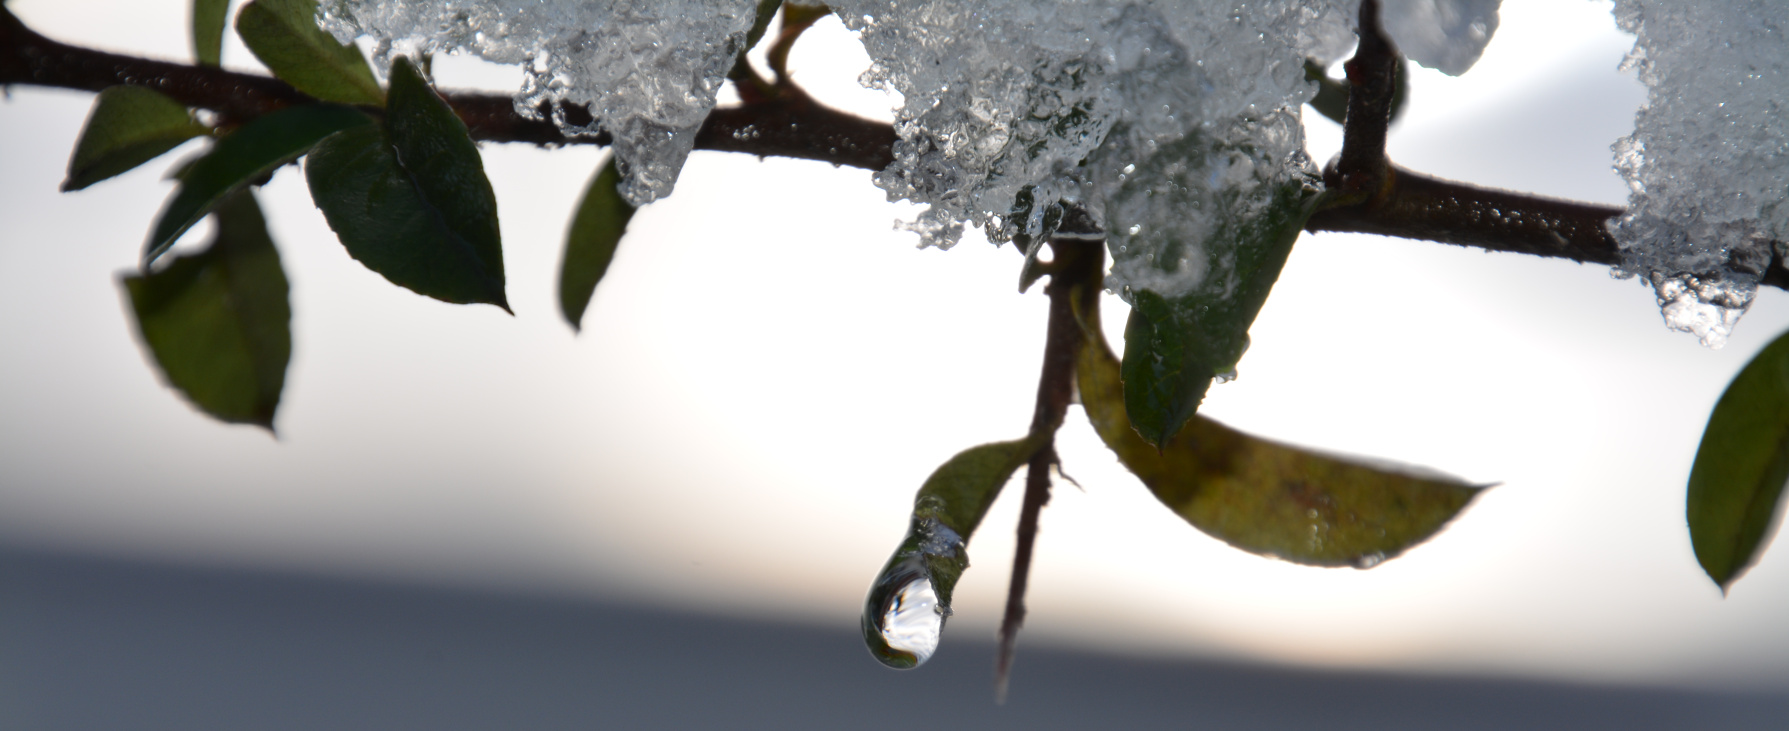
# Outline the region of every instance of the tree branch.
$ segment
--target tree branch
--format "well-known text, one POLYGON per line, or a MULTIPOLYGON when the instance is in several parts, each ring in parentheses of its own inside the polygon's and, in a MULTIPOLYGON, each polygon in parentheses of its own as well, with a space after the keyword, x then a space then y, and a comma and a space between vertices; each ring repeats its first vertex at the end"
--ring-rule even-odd
MULTIPOLYGON (((1555 199, 1532 194, 1485 188, 1424 175, 1394 165, 1385 155, 1386 134, 1392 117, 1400 56, 1379 28, 1377 0, 1362 0, 1358 30, 1360 41, 1355 56, 1344 65, 1350 86, 1342 152, 1323 174, 1330 200, 1307 221, 1305 230, 1369 233, 1613 266, 1621 263, 1620 248, 1605 224, 1624 212, 1619 208, 1555 199)), ((1775 254, 1761 284, 1789 289, 1789 273, 1775 254)))
MULTIPOLYGON (((1338 193, 1332 207, 1315 214, 1306 227, 1312 231, 1355 231, 1600 264, 1616 264, 1620 252, 1602 224, 1621 210, 1439 180, 1393 166, 1384 158, 1384 141, 1395 79, 1396 53, 1378 33, 1364 33, 1360 49, 1348 65, 1350 96, 1344 150, 1325 182, 1338 193)), ((240 124, 282 108, 316 101, 276 78, 115 54, 61 43, 30 30, 8 9, 0 5, 0 85, 20 84, 95 92, 123 83, 154 89, 186 105, 216 112, 222 124, 240 124)), ((793 85, 778 84, 778 94, 758 102, 713 110, 697 135, 696 148, 813 160, 874 170, 892 163, 893 127, 825 107, 793 85)), ((609 135, 566 136, 542 109, 535 115, 519 114, 510 96, 452 91, 444 95, 477 140, 541 145, 610 144, 609 135)), ((1070 208, 1061 231, 1097 234, 1099 229, 1081 208, 1070 208)), ((1789 273, 1774 259, 1763 284, 1789 289, 1789 273)), ((585 108, 567 104, 559 110, 575 123, 593 122, 585 108)), ((1362 5, 1363 25, 1377 5, 1370 0, 1362 5)))
MULTIPOLYGON (((156 90, 188 106, 217 112, 225 124, 239 124, 285 107, 317 101, 275 78, 205 66, 180 64, 120 55, 59 43, 30 30, 10 11, 0 6, 0 85, 21 84, 97 92, 114 85, 135 85, 156 90)), ((816 160, 877 170, 892 162, 892 146, 896 137, 890 125, 867 120, 822 106, 796 88, 759 103, 714 110, 698 132, 696 148, 816 160)), ((567 136, 542 114, 527 117, 517 112, 511 97, 479 93, 451 92, 444 95, 478 141, 521 142, 539 145, 610 144, 609 135, 567 136)), ((594 121, 582 107, 567 105, 562 110, 575 122, 594 121)))

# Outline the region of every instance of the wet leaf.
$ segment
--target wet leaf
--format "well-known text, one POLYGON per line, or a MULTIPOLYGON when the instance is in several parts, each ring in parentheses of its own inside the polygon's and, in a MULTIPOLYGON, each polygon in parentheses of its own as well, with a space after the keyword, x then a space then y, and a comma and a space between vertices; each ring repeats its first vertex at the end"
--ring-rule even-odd
POLYGON ((255 0, 238 11, 236 23, 238 33, 249 50, 279 78, 301 91, 321 100, 356 105, 378 106, 384 104, 384 95, 365 58, 355 46, 342 44, 318 26, 316 0, 255 0))
POLYGON ((208 153, 194 162, 181 178, 181 183, 161 212, 145 248, 143 263, 145 268, 175 243, 179 236, 200 220, 228 194, 269 175, 275 170, 305 154, 322 139, 338 131, 355 126, 371 126, 371 118, 349 107, 323 104, 314 104, 283 109, 254 120, 217 141, 208 153))
POLYGON ((291 352, 288 283, 261 212, 251 192, 243 189, 227 197, 216 209, 217 234, 205 251, 176 258, 160 271, 123 277, 143 343, 169 384, 204 412, 224 422, 257 424, 271 430, 291 352))
POLYGON ((114 86, 101 91, 97 97, 70 160, 68 174, 61 186, 63 192, 81 190, 95 183, 123 173, 167 152, 187 140, 211 132, 208 128, 196 122, 187 108, 170 98, 146 88, 131 86, 114 86))
POLYGON ((612 155, 588 185, 570 226, 560 273, 559 288, 561 311, 574 330, 579 330, 582 317, 597 286, 605 274, 617 247, 635 210, 618 192, 619 171, 612 155))
POLYGON ((1077 294, 1077 311, 1087 336, 1077 359, 1078 384, 1084 409, 1102 439, 1162 502, 1200 530, 1242 550, 1308 565, 1371 567, 1434 535, 1463 509, 1481 489, 1453 478, 1419 475, 1405 469, 1387 469, 1256 438, 1197 415, 1158 451, 1129 428, 1116 360, 1098 329, 1098 291, 1084 288, 1077 294))
POLYGON ((355 127, 324 140, 308 157, 304 168, 313 199, 352 256, 390 281, 424 295, 455 303, 492 303, 508 311, 496 201, 475 146, 462 123, 406 59, 400 58, 393 65, 386 124, 355 127))
POLYGON ((1789 476, 1789 332, 1769 344, 1735 377, 1714 408, 1695 457, 1687 488, 1686 513, 1695 555, 1709 577, 1725 590, 1757 560, 1760 551, 1774 532, 1780 499, 1789 476))
POLYGON ((1159 445, 1178 432, 1194 414, 1216 375, 1232 372, 1248 345, 1247 333, 1272 288, 1310 212, 1313 196, 1297 184, 1281 186, 1265 213, 1242 220, 1221 219, 1206 244, 1209 259, 1230 261, 1230 271, 1207 273, 1207 286, 1171 299, 1142 289, 1132 293, 1133 309, 1125 331, 1126 344, 1122 368, 1125 405, 1133 428, 1150 443, 1159 445))
POLYGON ((1019 466, 1025 464, 1043 441, 1040 437, 986 444, 960 452, 933 472, 918 492, 907 535, 877 577, 866 600, 861 625, 868 648, 878 660, 891 667, 909 669, 925 661, 936 646, 951 604, 954 588, 968 564, 965 545, 998 494, 1019 466))
POLYGON ((192 37, 197 61, 203 65, 216 66, 220 64, 222 39, 226 22, 226 17, 229 4, 228 0, 193 0, 191 5, 192 37))

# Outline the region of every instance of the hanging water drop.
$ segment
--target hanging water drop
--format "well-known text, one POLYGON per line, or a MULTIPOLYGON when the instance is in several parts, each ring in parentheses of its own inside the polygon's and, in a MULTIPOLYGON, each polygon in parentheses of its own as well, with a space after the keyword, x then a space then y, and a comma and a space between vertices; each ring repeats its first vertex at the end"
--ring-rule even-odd
POLYGON ((899 669, 910 669, 926 662, 937 648, 949 610, 942 604, 921 556, 915 556, 893 563, 877 580, 866 603, 863 628, 867 645, 874 656, 885 665, 899 669))
POLYGON ((923 663, 937 650, 946 617, 950 616, 950 599, 954 584, 968 564, 961 536, 929 515, 935 511, 940 499, 921 498, 907 536, 871 587, 861 618, 862 629, 868 649, 882 664, 899 669, 910 669, 923 663))

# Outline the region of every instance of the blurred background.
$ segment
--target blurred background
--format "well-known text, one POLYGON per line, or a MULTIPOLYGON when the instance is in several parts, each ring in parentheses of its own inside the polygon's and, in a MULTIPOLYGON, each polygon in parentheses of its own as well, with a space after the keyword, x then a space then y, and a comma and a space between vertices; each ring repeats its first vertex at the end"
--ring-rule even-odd
MULTIPOLYGON (((56 193, 92 95, 13 86, 0 111, 0 726, 23 728, 570 728, 604 724, 908 727, 927 709, 982 726, 1079 727, 1113 719, 1140 726, 1415 728, 1575 727, 1615 719, 1632 728, 1775 728, 1789 703, 1789 558, 1771 552, 1724 597, 1694 563, 1683 516, 1684 484, 1707 414, 1731 376, 1789 323, 1789 297, 1766 289, 1721 351, 1664 328, 1649 289, 1597 267, 1366 236, 1305 235, 1257 323, 1237 381, 1214 388, 1202 412, 1256 435, 1430 466, 1495 486, 1434 540, 1369 571, 1306 568, 1244 554, 1196 531, 1154 501, 1072 411, 1059 445, 1067 474, 1043 518, 1013 692, 1004 709, 991 704, 991 639, 1008 577, 1019 490, 1003 495, 969 546, 973 560, 937 658, 911 673, 884 670, 862 650, 856 622, 865 588, 904 532, 913 492, 936 465, 966 446, 1020 436, 1028 425, 1043 340, 1045 298, 1015 293, 1020 257, 972 235, 951 251, 923 250, 890 223, 915 211, 886 201, 865 170, 698 151, 670 197, 640 210, 577 335, 558 316, 554 289, 565 224, 602 151, 487 144, 484 161, 500 200, 513 318, 490 306, 450 306, 390 285, 349 258, 315 211, 296 168, 284 168, 260 194, 292 284, 295 350, 276 430, 217 424, 189 408, 140 354, 119 286, 171 186, 158 163, 76 194, 56 193)), ((1480 64, 1459 79, 1418 68, 1389 152, 1401 165, 1449 178, 1613 205, 1626 201, 1608 146, 1629 131, 1645 90, 1616 68, 1633 41, 1614 27, 1607 2, 1505 1, 1500 28, 1480 64)), ((16 0, 7 6, 37 30, 61 41, 162 58, 190 59, 185 2, 16 0)), ((887 120, 892 99, 855 83, 868 58, 834 19, 795 46, 794 77, 823 101, 887 120)), ((448 57, 434 66, 442 87, 514 91, 517 71, 448 57)), ((1309 146, 1319 163, 1339 149, 1339 127, 1308 113, 1309 146)), ((225 66, 261 68, 232 37, 225 66)), ((1108 304, 1108 339, 1120 340, 1123 307, 1108 304)))

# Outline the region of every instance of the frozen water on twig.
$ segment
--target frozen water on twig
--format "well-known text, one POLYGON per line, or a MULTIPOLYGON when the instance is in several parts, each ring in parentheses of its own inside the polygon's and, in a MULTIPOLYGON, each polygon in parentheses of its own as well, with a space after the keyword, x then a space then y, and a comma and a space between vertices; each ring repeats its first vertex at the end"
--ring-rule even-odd
POLYGON ((1696 334, 1706 346, 1719 347, 1749 303, 1772 258, 1771 242, 1789 242, 1789 42, 1789 4, 1779 0, 1617 0, 1616 17, 1622 28, 1638 36, 1626 64, 1648 88, 1649 104, 1637 114, 1634 134, 1615 143, 1616 165, 1631 187, 1628 212, 1610 226, 1622 250, 1623 270, 1645 275, 1655 288, 1669 326, 1696 334))
MULTIPOLYGON (((1230 255, 1210 235, 1256 215, 1286 186, 1318 186, 1315 168, 1305 156, 1299 109, 1315 90, 1302 71, 1305 58, 1333 62, 1351 49, 1359 0, 1140 0, 835 0, 830 6, 860 35, 873 62, 864 83, 901 92, 894 163, 875 177, 891 198, 924 204, 926 211, 908 225, 926 245, 950 246, 967 225, 981 227, 996 241, 1038 241, 1055 230, 1065 203, 1081 204, 1110 233, 1116 290, 1140 288, 1171 296, 1209 287, 1228 288, 1230 255)), ((623 194, 637 205, 668 194, 754 15, 752 0, 329 0, 322 21, 338 38, 371 35, 383 53, 468 52, 494 62, 523 65, 527 81, 517 98, 518 110, 536 115, 546 102, 561 127, 572 133, 610 132, 624 168, 623 194), (581 129, 557 111, 559 101, 587 105, 597 122, 581 129)), ((1385 24, 1396 43, 1419 60, 1456 73, 1472 63, 1495 28, 1497 0, 1386 0, 1385 24)))
POLYGON ((755 16, 756 2, 749 0, 532 0, 523 3, 494 0, 325 0, 322 25, 344 41, 366 34, 380 42, 379 68, 385 68, 391 54, 469 53, 495 63, 521 65, 526 81, 515 102, 523 115, 539 116, 543 105, 552 110, 554 121, 569 133, 595 133, 598 128, 611 134, 624 178, 620 190, 636 206, 668 195, 692 147, 697 129, 715 103, 715 98, 755 16), (557 104, 562 101, 587 106, 597 126, 583 129, 565 119, 557 104))

